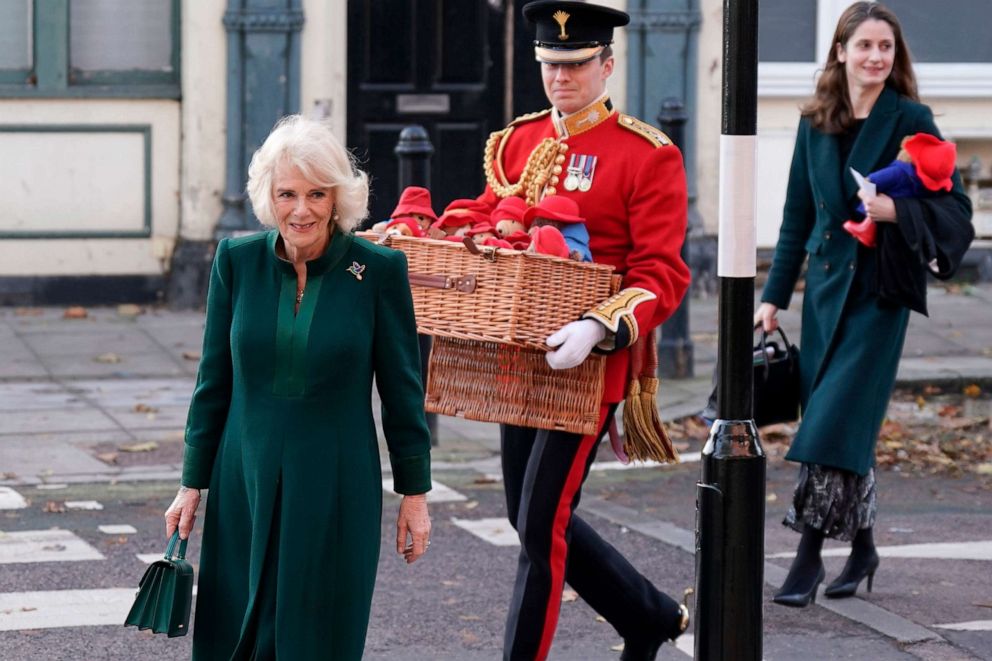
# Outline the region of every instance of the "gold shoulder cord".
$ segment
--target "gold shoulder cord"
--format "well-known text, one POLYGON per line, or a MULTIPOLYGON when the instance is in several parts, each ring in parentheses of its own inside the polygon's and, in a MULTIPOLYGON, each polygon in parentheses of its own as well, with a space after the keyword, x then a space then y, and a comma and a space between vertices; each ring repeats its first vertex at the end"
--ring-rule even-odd
POLYGON ((507 180, 503 166, 503 152, 507 141, 514 129, 512 125, 508 128, 491 133, 485 147, 483 164, 487 182, 496 195, 501 198, 516 196, 524 191, 526 203, 531 206, 537 203, 544 188, 556 170, 560 173, 567 145, 553 138, 545 138, 536 146, 529 156, 518 181, 512 184, 507 180), (499 171, 498 177, 496 171, 497 167, 499 171))

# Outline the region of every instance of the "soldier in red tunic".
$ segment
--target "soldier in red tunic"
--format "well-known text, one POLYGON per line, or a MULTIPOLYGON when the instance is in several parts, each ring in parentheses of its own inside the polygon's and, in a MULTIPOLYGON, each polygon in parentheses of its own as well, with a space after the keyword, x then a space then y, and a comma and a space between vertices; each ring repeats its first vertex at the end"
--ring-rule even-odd
POLYGON ((609 354, 599 434, 586 436, 502 425, 501 450, 509 519, 519 533, 522 549, 505 635, 505 659, 545 659, 556 627, 563 585, 566 581, 625 638, 624 659, 654 659, 661 644, 680 635, 688 625, 688 609, 657 589, 574 512, 582 484, 631 376, 631 347, 669 317, 681 301, 689 282, 689 270, 679 256, 687 221, 687 190, 681 153, 661 131, 613 108, 605 86, 613 70, 612 31, 630 21, 626 13, 586 3, 542 0, 524 5, 523 14, 536 25, 535 50, 551 109, 518 118, 487 140, 484 164, 488 187, 478 199, 492 210, 504 197, 520 196, 531 206, 547 195, 565 195, 578 203, 587 220, 593 261, 613 265, 623 277, 622 291, 549 337, 547 361, 556 370, 580 365, 592 350, 609 354))

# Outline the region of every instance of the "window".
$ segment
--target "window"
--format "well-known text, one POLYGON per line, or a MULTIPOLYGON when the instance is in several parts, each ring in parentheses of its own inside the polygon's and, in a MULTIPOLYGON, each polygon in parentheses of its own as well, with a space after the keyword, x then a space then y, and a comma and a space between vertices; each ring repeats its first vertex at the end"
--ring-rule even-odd
MULTIPOLYGON (((886 0, 885 4, 898 15, 911 49, 922 96, 935 97, 992 97, 992 41, 987 37, 988 26, 992 21, 992 3, 987 0, 958 0, 944 5, 936 15, 933 0, 886 0)), ((781 96, 805 96, 812 93, 816 77, 829 49, 837 19, 852 0, 762 0, 759 15, 759 95, 764 97, 781 96)))
POLYGON ((81 96, 175 98, 179 96, 179 0, 4 0, 0 5, 0 97, 77 97, 81 96))

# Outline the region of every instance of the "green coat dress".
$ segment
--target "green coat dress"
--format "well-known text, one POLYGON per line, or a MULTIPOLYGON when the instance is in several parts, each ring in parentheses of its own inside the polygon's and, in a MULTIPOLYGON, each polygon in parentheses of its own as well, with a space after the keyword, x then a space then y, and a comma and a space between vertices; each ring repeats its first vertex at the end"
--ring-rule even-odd
POLYGON ((430 439, 424 416, 417 336, 404 254, 337 231, 323 257, 307 263, 308 279, 300 310, 295 315, 296 275, 290 263, 275 256, 276 230, 218 243, 210 280, 203 354, 188 418, 182 484, 209 490, 201 553, 194 635, 194 658, 206 661, 250 657, 258 640, 264 638, 280 659, 359 659, 363 651, 380 546, 382 485, 379 453, 371 403, 373 376, 382 401, 382 422, 397 493, 418 494, 430 490, 430 439))
MULTIPOLYGON (((929 107, 909 100, 886 86, 866 120, 846 162, 841 164, 838 137, 813 129, 805 117, 800 121, 780 234, 762 300, 787 309, 804 261, 808 258, 803 306, 800 367, 803 419, 786 459, 848 470, 864 476, 874 464, 875 444, 893 388, 908 321, 908 308, 881 306, 871 288, 875 274, 875 251, 859 247, 857 241, 841 227, 843 222, 856 216, 858 186, 849 172, 850 166, 865 175, 889 164, 897 156, 902 138, 922 131, 939 136, 929 107)), ((970 204, 955 170, 951 194, 964 205, 970 204)))

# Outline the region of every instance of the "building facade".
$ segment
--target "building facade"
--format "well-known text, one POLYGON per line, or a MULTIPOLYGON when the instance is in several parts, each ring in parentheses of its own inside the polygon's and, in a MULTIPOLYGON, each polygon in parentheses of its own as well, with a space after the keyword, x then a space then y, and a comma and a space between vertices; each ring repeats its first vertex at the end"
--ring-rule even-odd
MULTIPOLYGON (((443 0, 432 4, 416 0, 8 0, 0 5, 0 238, 0 304, 50 304, 169 300, 186 306, 200 302, 213 245, 220 235, 257 230, 243 193, 247 159, 280 115, 299 111, 328 119, 342 138, 354 146, 373 177, 373 218, 385 213, 397 193, 392 137, 409 122, 426 125, 434 143, 435 207, 479 191, 481 137, 517 114, 545 107, 537 69, 529 50, 529 30, 519 16, 523 0, 443 0)), ((694 235, 714 235, 717 227, 722 28, 722 0, 599 0, 632 13, 631 27, 618 31, 619 66, 609 86, 616 106, 655 124, 662 101, 674 97, 685 105, 688 118, 683 139, 693 204, 694 235)), ((992 217, 983 196, 992 176, 992 44, 980 31, 992 16, 992 5, 984 0, 954 0, 934 21, 932 4, 921 0, 889 0, 902 19, 917 63, 924 101, 930 104, 945 135, 958 143, 959 165, 971 172, 979 236, 992 240, 992 217)), ((775 243, 800 104, 810 93, 834 24, 848 0, 761 0, 758 132, 758 244, 769 249, 775 243)))

